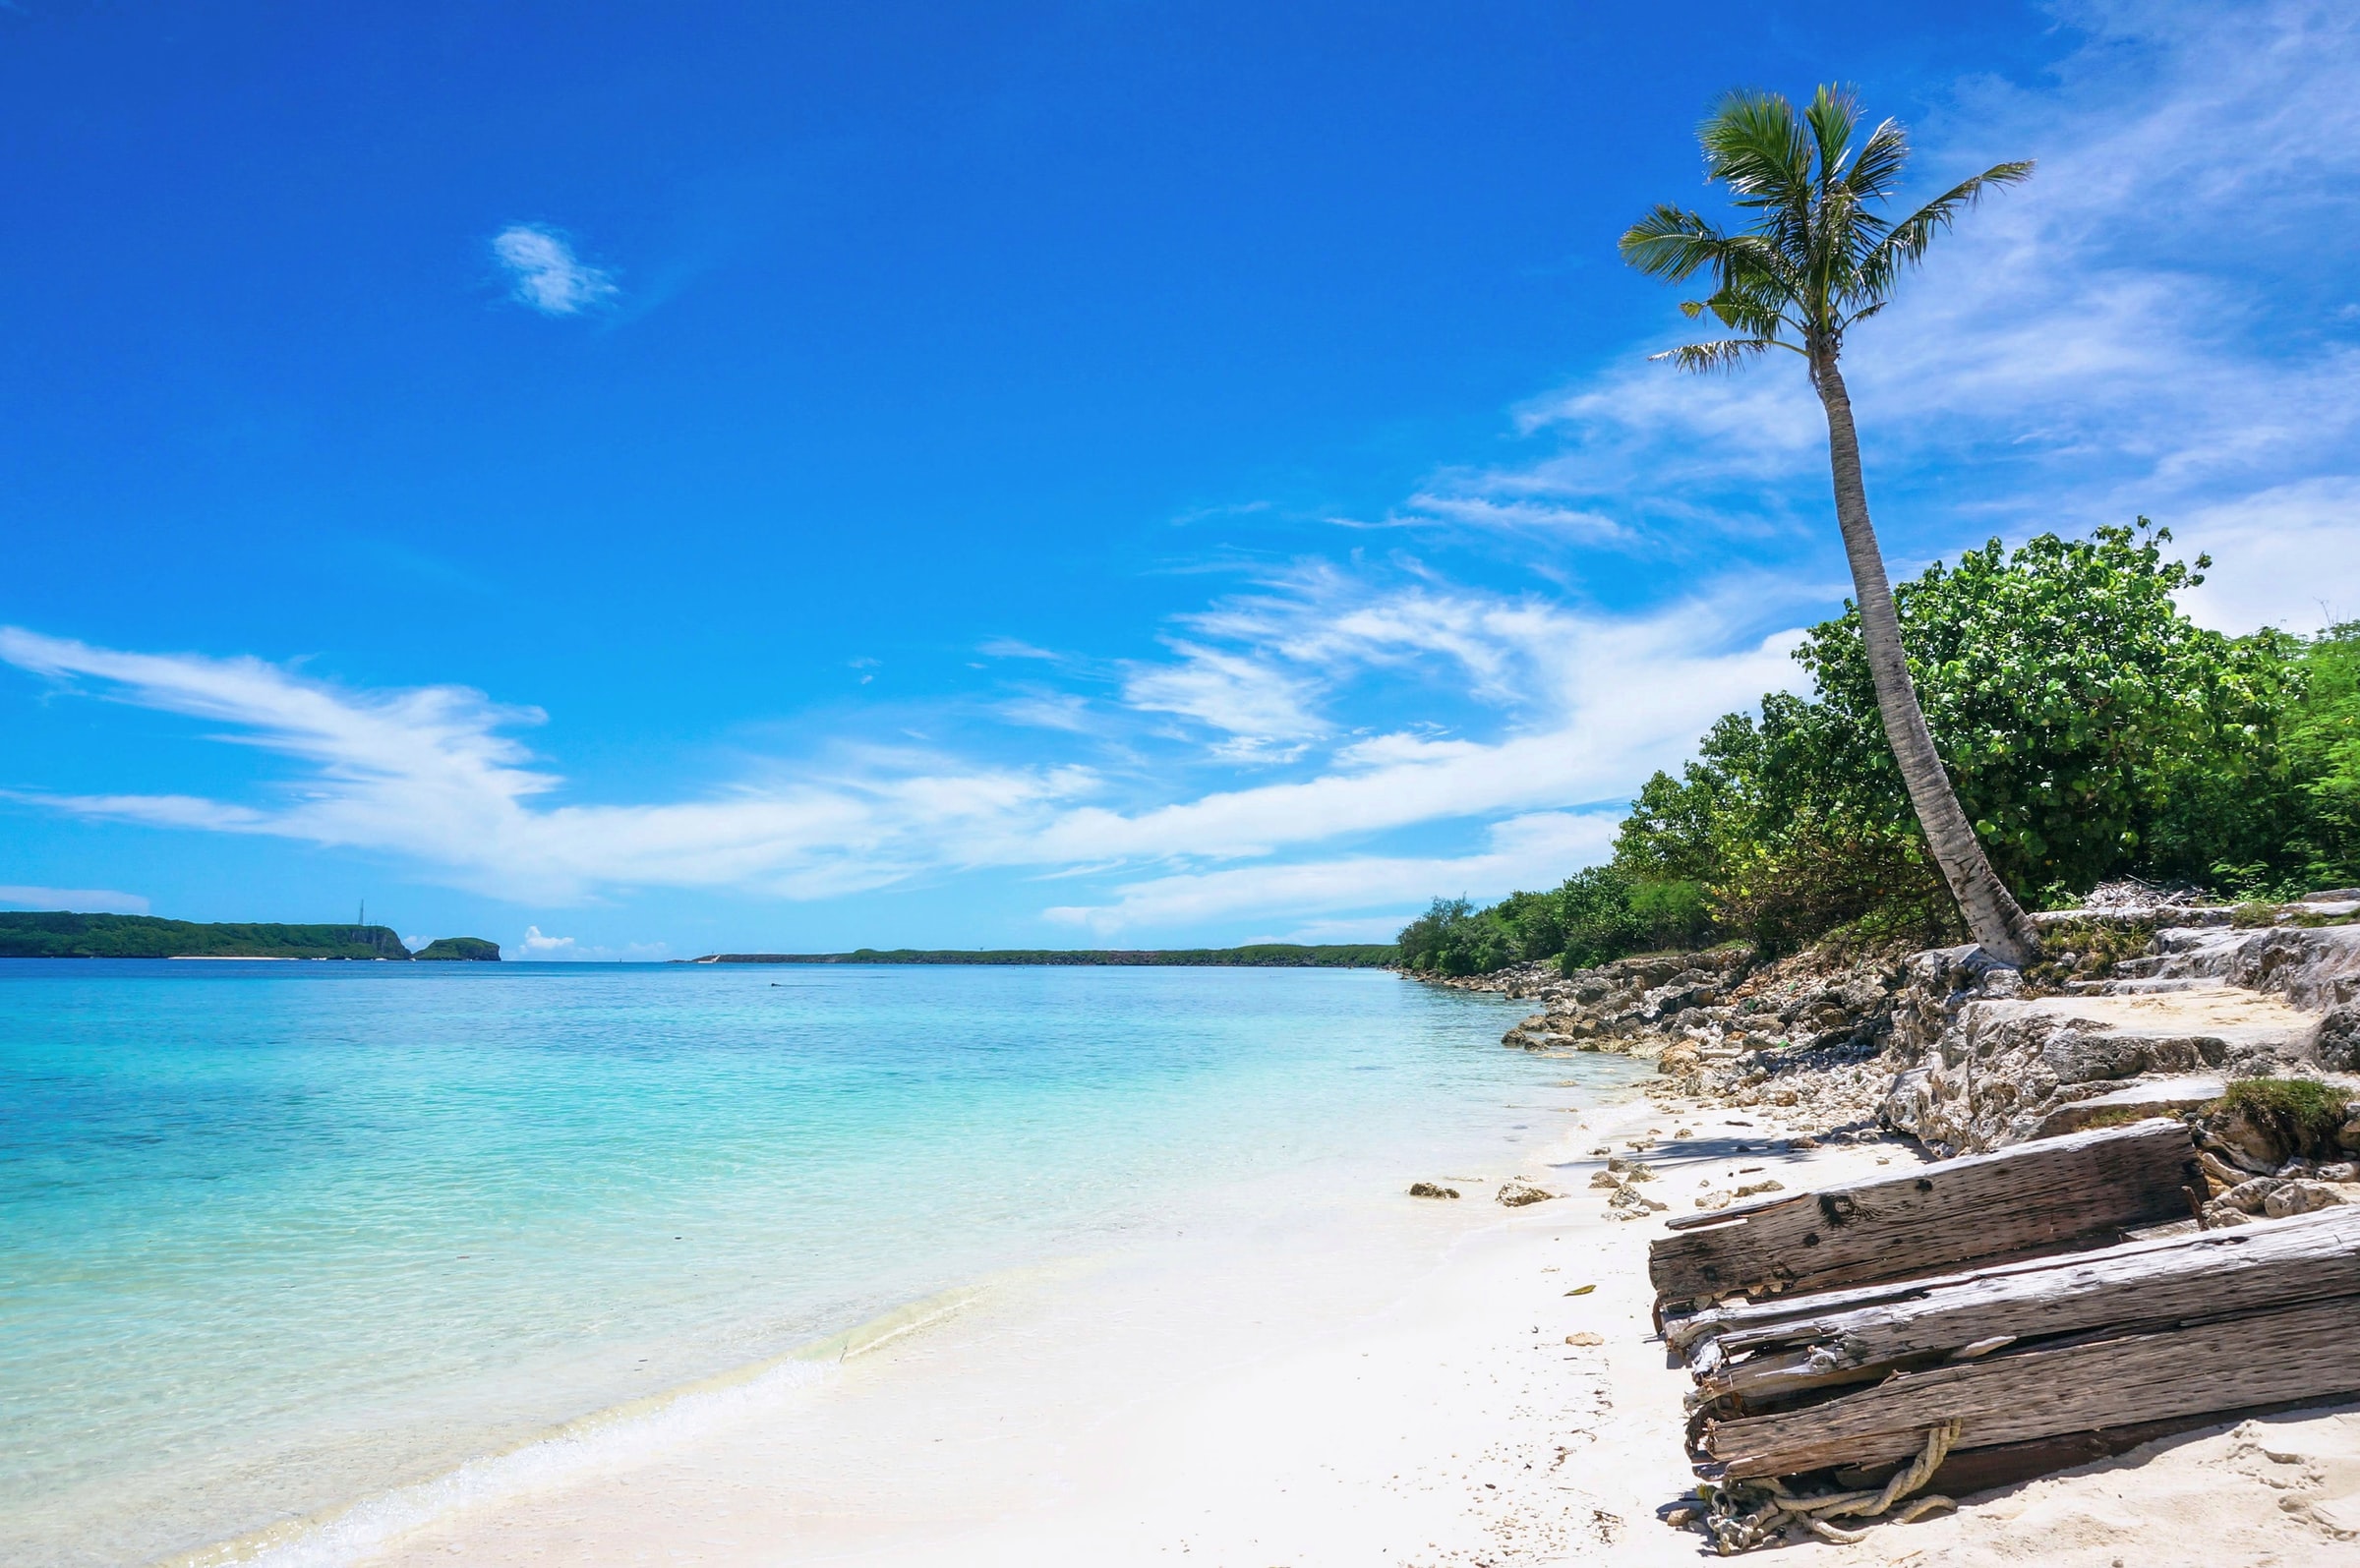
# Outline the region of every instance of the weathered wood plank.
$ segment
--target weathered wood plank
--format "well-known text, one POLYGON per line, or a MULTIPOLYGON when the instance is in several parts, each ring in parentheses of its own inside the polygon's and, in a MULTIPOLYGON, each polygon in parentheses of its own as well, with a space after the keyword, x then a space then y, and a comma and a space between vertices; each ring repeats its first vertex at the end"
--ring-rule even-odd
POLYGON ((2106 1247, 2091 1246, 2068 1251, 2046 1251, 2027 1257, 1985 1262, 1948 1274, 1924 1274, 1872 1284, 1764 1297, 1707 1308, 1670 1320, 1665 1327, 1666 1343, 1681 1356, 1705 1340, 1740 1330, 1759 1328, 1824 1313, 1884 1303, 1918 1300, 1946 1283, 2054 1267, 2060 1260, 2126 1246, 2165 1246, 2181 1238, 2170 1238, 2151 1243, 2111 1243, 2106 1247))
MULTIPOLYGON (((2008 1485, 2120 1454, 2159 1439, 2210 1426, 2345 1403, 2339 1395, 2207 1412, 1950 1454, 1927 1481, 1924 1490, 1953 1497, 2008 1485)), ((1881 1484, 1888 1471, 1880 1466, 1876 1483, 1881 1484)))
POLYGON ((2125 1333, 2169 1326, 2187 1319, 2264 1310, 2360 1294, 2360 1208, 2342 1207, 2272 1223, 2123 1246, 1995 1270, 1926 1280, 1888 1300, 1810 1310, 1807 1299, 1782 1320, 1728 1328, 1691 1351, 1688 1365, 1707 1399, 1733 1399, 1751 1409, 1810 1391, 1874 1379, 1897 1366, 1959 1354, 1964 1347, 2035 1340, 2109 1327, 2125 1333))
POLYGON ((2273 1311, 2199 1323, 2163 1332, 2101 1338, 1894 1376, 1876 1386, 1803 1409, 1706 1423, 1701 1446, 1722 1474, 1737 1481, 1790 1475, 1846 1465, 1867 1466, 1903 1460, 1919 1449, 1925 1428, 1955 1419, 1963 1424, 1954 1452, 2281 1401, 2360 1393, 2360 1301, 2345 1298, 2273 1311))
POLYGON ((1794 1195, 1740 1211, 1727 1223, 1678 1232, 1651 1243, 1649 1269, 1661 1306, 1678 1307, 1700 1295, 1738 1291, 1781 1279, 1805 1288, 1826 1288, 1956 1269, 1964 1263, 2068 1247, 2136 1226, 2184 1216, 2188 1202, 2182 1189, 2196 1178, 2193 1143, 2184 1124, 2158 1119, 1932 1164, 1877 1181, 1794 1195))

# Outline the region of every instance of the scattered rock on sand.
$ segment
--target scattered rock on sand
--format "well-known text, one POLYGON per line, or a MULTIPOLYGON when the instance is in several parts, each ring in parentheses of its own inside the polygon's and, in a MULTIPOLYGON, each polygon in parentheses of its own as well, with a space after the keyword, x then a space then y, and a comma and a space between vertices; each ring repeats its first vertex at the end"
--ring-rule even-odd
POLYGON ((1648 1213, 1663 1212, 1669 1208, 1667 1203, 1646 1197, 1629 1187, 1622 1187, 1617 1190, 1608 1201, 1610 1211, 1616 1211, 1620 1218, 1630 1219, 1644 1218, 1648 1213))
POLYGON ((1504 1206, 1517 1207, 1557 1198, 1560 1194, 1521 1181, 1512 1180, 1502 1186, 1497 1194, 1497 1201, 1504 1206))
POLYGON ((1408 1191, 1410 1196, 1423 1198, 1449 1199, 1458 1199, 1461 1195, 1457 1190, 1437 1184, 1422 1181, 1413 1184, 1408 1191))
POLYGON ((2263 1199, 2263 1212, 2270 1218, 2276 1219, 2344 1203, 2348 1200, 2336 1188, 2323 1183, 2297 1180, 2283 1183, 2263 1199))

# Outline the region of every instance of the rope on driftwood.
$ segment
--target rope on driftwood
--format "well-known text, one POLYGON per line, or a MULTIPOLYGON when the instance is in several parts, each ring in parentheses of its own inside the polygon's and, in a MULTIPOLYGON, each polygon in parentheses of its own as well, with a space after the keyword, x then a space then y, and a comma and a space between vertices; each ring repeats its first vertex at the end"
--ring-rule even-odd
MULTIPOLYGON (((1961 1431, 1961 1422, 1954 1420, 1927 1430, 1924 1446, 1918 1456, 1878 1488, 1801 1496, 1793 1495, 1776 1477, 1762 1484, 1704 1488, 1705 1526, 1721 1555, 1733 1555, 1756 1546, 1795 1523, 1825 1539, 1849 1544, 1865 1539, 1866 1531, 1844 1531, 1830 1522, 1836 1518, 1876 1519, 1926 1484, 1945 1458, 1961 1431)), ((1906 1523, 1936 1509, 1956 1507, 1949 1497, 1929 1495, 1917 1498, 1892 1516, 1906 1523)))

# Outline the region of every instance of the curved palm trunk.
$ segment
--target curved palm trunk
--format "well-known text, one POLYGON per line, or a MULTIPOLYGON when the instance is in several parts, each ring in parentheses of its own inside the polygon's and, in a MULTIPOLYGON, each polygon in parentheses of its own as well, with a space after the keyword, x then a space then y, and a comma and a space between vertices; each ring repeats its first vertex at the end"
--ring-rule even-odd
POLYGON ((1883 726, 1924 835, 1976 942, 2010 963, 2023 964, 2039 954, 2037 931, 1989 864, 1956 797, 1933 743, 1907 668, 1896 610, 1867 508, 1848 391, 1828 348, 1810 354, 1812 381, 1822 400, 1828 423, 1835 505, 1856 590, 1865 647, 1883 726))

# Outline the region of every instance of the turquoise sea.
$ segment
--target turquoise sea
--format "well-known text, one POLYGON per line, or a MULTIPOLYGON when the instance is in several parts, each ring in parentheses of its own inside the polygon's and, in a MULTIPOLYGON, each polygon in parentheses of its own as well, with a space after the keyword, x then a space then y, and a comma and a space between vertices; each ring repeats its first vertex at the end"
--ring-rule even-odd
POLYGON ((1620 1060, 1540 1061, 1498 1044, 1522 1006, 1356 970, 473 965, 14 960, 0 973, 0 1564, 150 1563, 433 1477, 580 1417, 782 1354, 969 1280, 1106 1249, 1177 1212, 1210 1185, 1311 1168, 1389 1183, 1545 1135, 1515 1109, 1520 1091, 1577 1071, 1606 1086, 1633 1075, 1620 1060))

